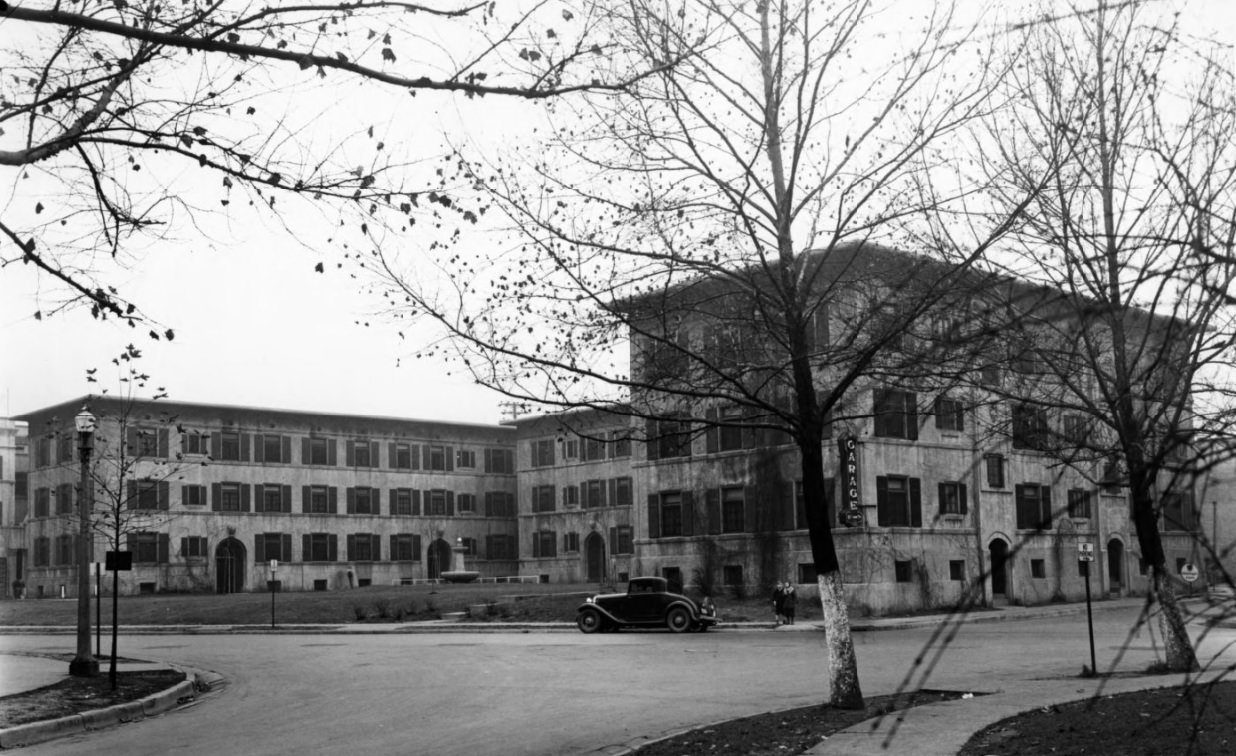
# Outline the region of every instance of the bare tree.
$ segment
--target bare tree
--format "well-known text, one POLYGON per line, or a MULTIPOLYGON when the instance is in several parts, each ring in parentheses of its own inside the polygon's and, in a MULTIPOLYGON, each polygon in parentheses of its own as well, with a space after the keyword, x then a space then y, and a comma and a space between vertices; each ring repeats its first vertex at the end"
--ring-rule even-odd
MULTIPOLYGON (((414 222, 422 205, 436 210, 452 206, 446 191, 430 177, 419 181, 408 166, 433 154, 414 130, 424 109, 410 109, 394 97, 440 92, 471 97, 498 95, 542 100, 582 89, 621 90, 640 74, 620 72, 605 62, 607 42, 595 34, 595 12, 541 2, 508 13, 495 3, 317 2, 291 4, 126 2, 85 1, 67 4, 0 3, 0 26, 8 43, 0 57, 0 162, 10 183, 0 224, 0 266, 29 263, 57 281, 59 300, 41 304, 35 317, 84 301, 96 317, 117 317, 135 325, 146 317, 115 282, 154 243, 211 237, 207 216, 215 212, 245 222, 244 210, 257 209, 292 233, 316 212, 365 232, 367 215, 386 207, 414 222), (374 122, 403 120, 406 144, 374 131, 374 122)), ((150 335, 173 338, 171 329, 150 335)))
MULTIPOLYGON (((394 317, 431 317, 445 330, 446 341, 423 354, 453 354, 480 383, 543 407, 591 407, 630 414, 651 458, 671 462, 687 454, 696 439, 750 449, 786 444, 785 455, 760 466, 800 480, 827 631, 832 705, 858 708, 863 702, 825 484, 823 441, 832 428, 870 416, 873 410, 853 397, 872 380, 929 380, 922 356, 900 338, 913 322, 948 299, 952 283, 1000 234, 1005 224, 969 215, 970 180, 943 159, 961 128, 995 107, 989 94, 1001 75, 948 4, 934 4, 912 32, 890 39, 881 35, 884 11, 862 0, 834 5, 766 1, 745 5, 700 0, 672 8, 644 1, 621 4, 608 18, 617 46, 659 72, 619 95, 555 104, 552 138, 502 162, 461 156, 463 169, 510 223, 511 243, 488 256, 447 243, 440 262, 451 283, 435 288, 401 258, 393 238, 376 247, 376 279, 394 317), (916 255, 902 254, 876 243, 912 245, 916 255)), ((795 517, 775 502, 761 502, 762 529, 775 530, 795 517)))
POLYGON ((1006 81, 1015 107, 990 126, 988 143, 1005 192, 1006 202, 1016 202, 1044 172, 1055 178, 1022 216, 995 265, 1042 285, 1034 290, 986 290, 987 322, 1010 337, 1011 373, 1004 390, 1009 398, 1037 397, 1008 418, 1015 441, 1053 456, 1107 487, 1128 487, 1139 550, 1149 569, 1151 594, 1160 603, 1167 667, 1178 672, 1198 665, 1174 594, 1162 529, 1193 531, 1199 525, 1191 512, 1194 477, 1208 462, 1194 452, 1230 434, 1224 410, 1230 406, 1228 373, 1235 357, 1231 289, 1236 271, 1233 244, 1236 239, 1236 104, 1232 76, 1204 51, 1193 48, 1171 20, 1153 16, 1139 4, 1100 1, 1094 8, 1030 28, 1017 46, 1020 64, 1006 81))

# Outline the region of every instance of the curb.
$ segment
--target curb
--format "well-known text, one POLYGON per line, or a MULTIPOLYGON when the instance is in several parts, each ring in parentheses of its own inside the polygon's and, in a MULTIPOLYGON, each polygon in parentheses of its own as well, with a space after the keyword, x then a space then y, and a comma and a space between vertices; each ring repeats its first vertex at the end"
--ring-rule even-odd
POLYGON ((0 729, 0 749, 7 749, 34 744, 155 716, 189 702, 197 697, 196 682, 198 675, 191 670, 172 666, 185 675, 185 679, 173 686, 138 700, 49 720, 37 721, 0 729))

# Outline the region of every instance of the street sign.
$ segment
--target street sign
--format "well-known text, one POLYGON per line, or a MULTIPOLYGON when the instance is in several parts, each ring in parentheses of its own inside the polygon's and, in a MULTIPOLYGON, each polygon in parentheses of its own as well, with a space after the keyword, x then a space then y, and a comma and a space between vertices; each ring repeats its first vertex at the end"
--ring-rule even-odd
POLYGON ((1199 572, 1197 567, 1192 563, 1185 563, 1180 570, 1180 575, 1181 579, 1188 583, 1194 583, 1199 577, 1199 572))
POLYGON ((1079 561, 1084 562, 1090 562, 1094 560, 1093 549, 1093 544, 1084 542, 1078 544, 1079 557, 1079 561))

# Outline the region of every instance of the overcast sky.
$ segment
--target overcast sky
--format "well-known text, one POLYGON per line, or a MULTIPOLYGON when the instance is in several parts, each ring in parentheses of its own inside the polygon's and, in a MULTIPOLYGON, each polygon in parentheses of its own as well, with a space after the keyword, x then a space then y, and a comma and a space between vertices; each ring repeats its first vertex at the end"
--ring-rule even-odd
MULTIPOLYGON (((406 329, 407 339, 398 338, 395 327, 371 318, 372 301, 359 296, 356 282, 329 264, 325 273, 314 273, 315 255, 273 229, 247 228, 220 235, 213 243, 188 240, 159 247, 135 270, 126 293, 176 333, 174 341, 152 341, 144 332, 118 323, 96 321, 80 309, 37 321, 32 315, 49 304, 40 298, 40 287, 50 287, 28 266, 12 265, 0 271, 0 415, 17 415, 108 387, 115 393, 117 373, 109 362, 131 342, 145 352, 141 367, 173 400, 495 424, 503 418, 502 396, 474 385, 467 375, 451 375, 441 362, 417 360, 412 353, 428 336, 406 329), (99 367, 100 384, 87 384, 84 371, 99 367)), ((1204 32, 1236 42, 1236 4, 1228 0, 1193 0, 1188 6, 1204 32)), ((511 125, 491 115, 486 126, 511 125)))

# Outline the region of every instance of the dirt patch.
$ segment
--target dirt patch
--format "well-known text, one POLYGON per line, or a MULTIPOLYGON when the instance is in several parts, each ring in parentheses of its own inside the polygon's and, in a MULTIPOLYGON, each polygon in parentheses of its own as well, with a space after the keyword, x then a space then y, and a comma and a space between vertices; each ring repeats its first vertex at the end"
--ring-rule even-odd
POLYGON ((53 685, 22 693, 0 698, 0 729, 31 722, 49 720, 138 700, 175 686, 185 680, 185 674, 173 670, 118 672, 116 690, 112 690, 107 673, 91 678, 68 677, 53 685))
POLYGON ((960 752, 958 756, 1017 756, 1046 753, 1085 756, 1158 756, 1162 754, 1180 754, 1225 756, 1236 752, 1236 681, 1172 688, 1102 697, 1081 702, 1048 707, 1003 720, 976 733, 960 752))
POLYGON ((636 752, 639 756, 681 756, 685 754, 730 754, 746 756, 791 756, 804 753, 834 733, 869 719, 914 706, 957 699, 969 694, 960 692, 923 690, 915 693, 871 697, 863 710, 848 710, 818 705, 758 715, 707 726, 639 748, 636 752))

